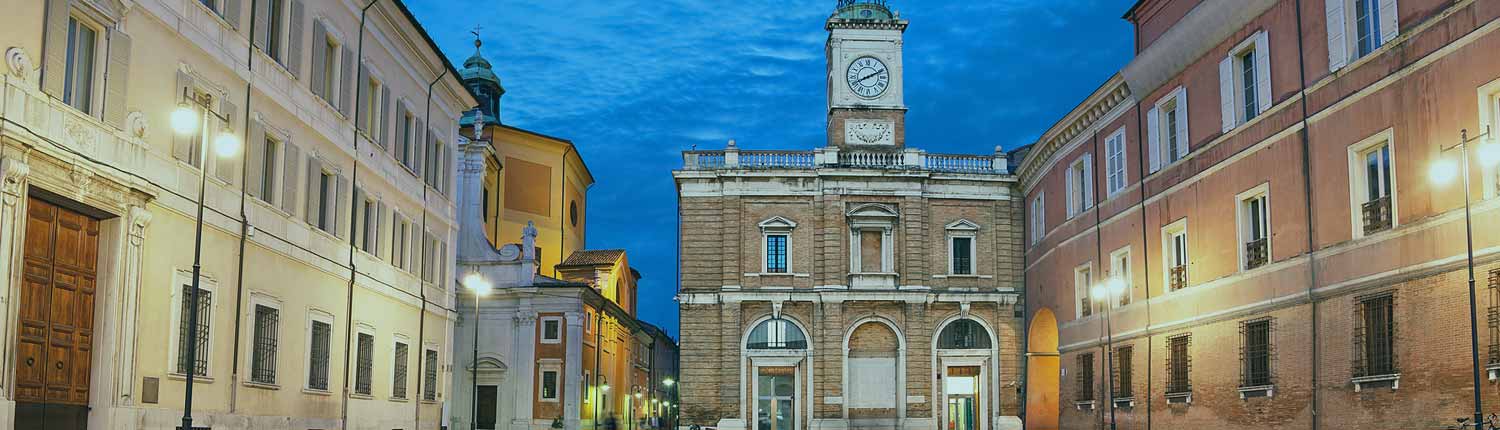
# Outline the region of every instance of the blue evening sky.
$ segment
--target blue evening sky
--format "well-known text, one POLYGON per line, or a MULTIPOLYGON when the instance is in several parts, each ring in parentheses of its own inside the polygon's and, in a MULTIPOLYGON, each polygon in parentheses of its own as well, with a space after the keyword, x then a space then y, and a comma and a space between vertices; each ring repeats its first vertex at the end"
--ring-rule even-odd
MULTIPOLYGON (((624 248, 642 275, 639 317, 677 335, 676 196, 671 171, 680 166, 682 149, 721 149, 729 138, 748 149, 811 149, 825 144, 825 21, 834 8, 835 0, 768 1, 650 0, 407 0, 409 6, 456 66, 473 53, 471 29, 482 25, 483 50, 508 91, 502 101, 502 122, 574 141, 598 181, 589 191, 587 243, 593 249, 624 248)), ((933 152, 991 154, 997 144, 1008 150, 1031 142, 1131 58, 1133 32, 1121 16, 1134 0, 995 0, 985 1, 891 0, 890 5, 910 21, 904 44, 908 145, 933 152)))

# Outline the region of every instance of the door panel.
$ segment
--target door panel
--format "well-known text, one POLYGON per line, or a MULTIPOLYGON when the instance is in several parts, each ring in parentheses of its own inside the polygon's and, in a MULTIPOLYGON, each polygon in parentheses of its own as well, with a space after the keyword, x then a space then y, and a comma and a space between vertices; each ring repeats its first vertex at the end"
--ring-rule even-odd
POLYGON ((92 348, 98 250, 98 220, 32 197, 28 202, 20 324, 18 340, 17 401, 82 406, 87 405, 92 348))

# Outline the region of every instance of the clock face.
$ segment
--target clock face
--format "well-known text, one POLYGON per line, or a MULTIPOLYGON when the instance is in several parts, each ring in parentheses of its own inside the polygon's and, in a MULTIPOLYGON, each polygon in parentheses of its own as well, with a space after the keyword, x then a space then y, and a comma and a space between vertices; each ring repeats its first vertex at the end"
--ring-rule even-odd
POLYGON ((873 57, 865 56, 854 60, 850 65, 846 74, 846 81, 853 92, 863 98, 876 98, 883 94, 889 86, 890 82, 889 70, 883 62, 873 57))

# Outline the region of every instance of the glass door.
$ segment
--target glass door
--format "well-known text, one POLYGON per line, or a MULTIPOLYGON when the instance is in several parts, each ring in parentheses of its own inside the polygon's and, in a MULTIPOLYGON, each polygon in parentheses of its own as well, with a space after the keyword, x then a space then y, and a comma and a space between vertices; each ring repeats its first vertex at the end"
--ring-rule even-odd
POLYGON ((944 382, 944 389, 946 397, 946 430, 976 430, 979 424, 978 391, 980 375, 977 367, 949 367, 944 382))
POLYGON ((756 413, 757 425, 756 430, 795 430, 796 425, 795 416, 796 407, 795 396, 795 380, 793 368, 761 368, 757 377, 757 403, 756 413))

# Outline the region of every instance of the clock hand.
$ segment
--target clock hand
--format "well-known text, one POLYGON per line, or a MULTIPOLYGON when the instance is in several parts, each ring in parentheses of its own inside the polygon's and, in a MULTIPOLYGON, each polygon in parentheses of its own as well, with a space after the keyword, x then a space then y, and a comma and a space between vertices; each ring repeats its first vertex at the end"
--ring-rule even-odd
POLYGON ((885 70, 877 70, 855 81, 855 83, 860 83, 870 78, 878 75, 884 71, 885 70))

